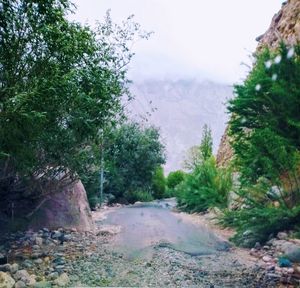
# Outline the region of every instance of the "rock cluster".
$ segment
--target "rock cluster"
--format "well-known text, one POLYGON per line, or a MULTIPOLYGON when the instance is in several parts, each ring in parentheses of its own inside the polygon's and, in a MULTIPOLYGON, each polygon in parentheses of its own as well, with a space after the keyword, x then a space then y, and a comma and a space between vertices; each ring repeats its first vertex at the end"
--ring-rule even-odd
POLYGON ((75 256, 79 256, 74 251, 83 251, 84 247, 79 242, 82 237, 89 233, 77 233, 75 230, 71 231, 65 231, 62 229, 51 231, 45 228, 37 232, 27 231, 9 235, 2 241, 5 245, 0 245, 0 258, 5 259, 7 263, 0 265, 0 288, 13 288, 34 287, 38 288, 55 287, 67 287, 70 282, 68 274, 71 269, 70 264, 75 256))
POLYGON ((241 283, 247 287, 273 287, 273 280, 265 282, 262 271, 259 267, 248 267, 241 263, 235 253, 221 252, 217 255, 210 255, 193 257, 187 254, 173 250, 167 247, 155 247, 150 254, 146 253, 143 257, 137 257, 133 259, 129 259, 114 246, 114 238, 117 232, 112 229, 105 229, 102 224, 96 234, 86 232, 66 231, 62 229, 51 231, 45 228, 37 232, 22 232, 7 236, 0 248, 0 252, 7 263, 0 265, 0 288, 10 288, 33 287, 38 288, 81 287, 86 285, 90 287, 107 286, 122 287, 126 286, 183 287, 191 286, 196 287, 240 287, 241 283))
POLYGON ((255 247, 250 250, 250 255, 254 256, 258 259, 259 265, 265 269, 267 278, 276 279, 280 282, 285 284, 300 285, 300 240, 288 240, 288 234, 284 232, 279 232, 276 238, 272 239, 266 243, 266 245, 262 246, 258 243, 255 244, 255 247))

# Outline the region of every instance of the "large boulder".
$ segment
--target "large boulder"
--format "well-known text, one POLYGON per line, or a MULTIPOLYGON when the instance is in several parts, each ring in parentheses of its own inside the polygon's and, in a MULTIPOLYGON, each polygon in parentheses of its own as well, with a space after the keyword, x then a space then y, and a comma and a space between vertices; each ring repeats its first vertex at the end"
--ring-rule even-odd
POLYGON ((91 212, 88 202, 86 192, 81 181, 77 181, 63 189, 61 192, 49 195, 48 197, 41 201, 42 205, 32 215, 30 220, 29 229, 37 230, 46 227, 50 229, 57 229, 61 227, 66 229, 70 229, 74 228, 78 231, 94 231, 94 224, 92 219, 91 212))

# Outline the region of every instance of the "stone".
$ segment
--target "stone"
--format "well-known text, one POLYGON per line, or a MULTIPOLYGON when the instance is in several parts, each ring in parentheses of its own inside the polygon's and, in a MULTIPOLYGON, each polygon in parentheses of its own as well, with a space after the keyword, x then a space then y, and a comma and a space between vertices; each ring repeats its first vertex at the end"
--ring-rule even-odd
POLYGON ((50 273, 48 277, 49 277, 50 280, 54 280, 58 278, 59 276, 58 272, 53 272, 51 273, 50 273))
POLYGON ((19 269, 19 265, 17 263, 13 263, 11 266, 10 272, 13 274, 17 272, 19 269))
POLYGON ((44 261, 40 258, 37 259, 33 261, 35 262, 33 263, 38 264, 42 264, 43 262, 44 261))
POLYGON ((20 280, 24 282, 25 284, 29 286, 33 286, 35 283, 36 282, 33 276, 28 274, 27 270, 21 270, 17 271, 14 275, 14 276, 16 280, 20 280))
POLYGON ((63 235, 64 234, 58 231, 54 231, 52 235, 51 236, 52 239, 60 239, 63 235))
POLYGON ((2 264, 4 265, 0 265, 0 271, 5 272, 10 272, 11 270, 11 265, 9 264, 2 264))
POLYGON ((289 259, 289 260, 293 262, 300 263, 300 246, 290 242, 286 242, 282 244, 281 248, 283 253, 284 253, 285 257, 289 259))
POLYGON ((54 279, 54 284, 58 285, 59 287, 63 287, 67 286, 67 285, 70 281, 70 280, 67 274, 66 273, 62 273, 55 281, 54 279))
POLYGON ((64 227, 64 229, 68 229, 75 228, 79 231, 94 231, 94 225, 90 208, 88 202, 86 192, 81 181, 78 181, 65 187, 58 193, 52 193, 48 195, 48 199, 33 216, 29 224, 29 228, 35 231, 47 226, 50 230, 60 227, 64 227), (60 210, 60 214, 56 212, 60 210))
POLYGON ((280 232, 277 234, 277 238, 280 240, 284 240, 288 239, 288 234, 284 232, 280 232))
POLYGON ((51 288, 51 283, 46 281, 39 281, 41 282, 36 282, 36 285, 35 283, 34 288, 51 288))
POLYGON ((273 258, 271 256, 267 255, 263 256, 262 260, 265 262, 272 262, 273 258))
POLYGON ((27 259, 23 262, 23 266, 26 268, 31 268, 33 266, 33 262, 31 260, 27 259))
POLYGON ((292 264, 289 259, 288 259, 284 257, 279 257, 278 262, 279 267, 291 267, 292 265, 292 264))
POLYGON ((36 245, 41 246, 43 245, 43 238, 39 237, 36 237, 35 240, 36 245))
POLYGON ((0 274, 0 288, 11 288, 15 285, 15 281, 10 275, 10 274, 1 271, 0 274))
POLYGON ((16 288, 25 288, 26 286, 26 284, 22 281, 20 280, 16 282, 15 287, 16 288))

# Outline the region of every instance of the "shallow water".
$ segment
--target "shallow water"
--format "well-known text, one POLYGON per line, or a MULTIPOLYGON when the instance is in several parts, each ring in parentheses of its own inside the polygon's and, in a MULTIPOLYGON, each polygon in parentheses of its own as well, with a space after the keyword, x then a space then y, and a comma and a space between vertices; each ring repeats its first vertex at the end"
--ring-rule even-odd
POLYGON ((216 235, 205 227, 201 225, 197 225, 188 220, 177 213, 172 212, 169 208, 173 206, 171 202, 161 201, 157 202, 143 203, 118 209, 108 214, 106 219, 101 222, 105 225, 121 225, 121 232, 115 237, 114 248, 131 258, 148 254, 155 249, 159 247, 166 247, 192 255, 204 255, 213 254, 221 250, 223 251, 228 249, 228 243, 218 239, 216 235))

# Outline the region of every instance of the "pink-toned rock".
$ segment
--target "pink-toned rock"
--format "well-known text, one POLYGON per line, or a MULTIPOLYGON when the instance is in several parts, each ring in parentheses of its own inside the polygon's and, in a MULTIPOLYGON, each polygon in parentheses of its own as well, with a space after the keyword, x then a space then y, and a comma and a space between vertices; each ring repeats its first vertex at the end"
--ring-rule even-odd
POLYGON ((46 227, 50 229, 57 229, 61 227, 65 229, 75 229, 78 231, 94 231, 94 224, 92 219, 91 212, 88 202, 86 192, 82 183, 79 181, 72 184, 65 188, 61 192, 50 195, 48 200, 46 200, 43 204, 33 215, 29 225, 29 229, 37 230, 46 227))
POLYGON ((266 256, 263 256, 262 260, 265 262, 272 262, 273 260, 274 259, 270 256, 268 255, 264 255, 266 256))

